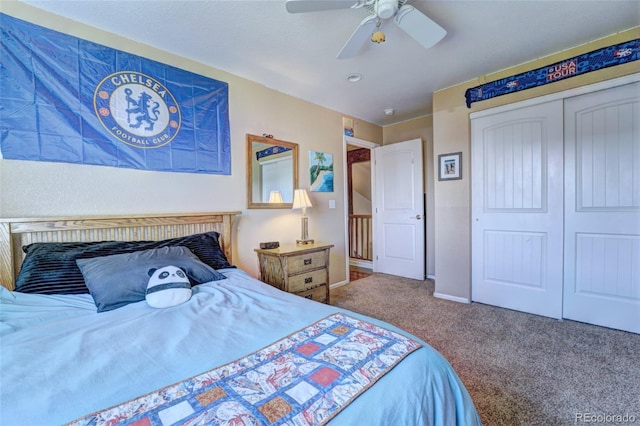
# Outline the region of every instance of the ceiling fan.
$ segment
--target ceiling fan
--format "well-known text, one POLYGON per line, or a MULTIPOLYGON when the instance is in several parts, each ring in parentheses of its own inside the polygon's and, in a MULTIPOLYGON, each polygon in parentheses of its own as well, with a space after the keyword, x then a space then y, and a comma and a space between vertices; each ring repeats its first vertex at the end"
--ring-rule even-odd
POLYGON ((384 35, 380 30, 380 26, 384 20, 392 18, 395 24, 425 48, 429 48, 436 44, 446 35, 446 31, 435 22, 411 5, 406 5, 407 0, 286 0, 286 8, 289 13, 301 13, 339 9, 358 8, 366 7, 372 14, 364 19, 355 30, 337 55, 338 59, 350 58, 358 55, 363 45, 369 40, 380 43, 385 39, 384 35))

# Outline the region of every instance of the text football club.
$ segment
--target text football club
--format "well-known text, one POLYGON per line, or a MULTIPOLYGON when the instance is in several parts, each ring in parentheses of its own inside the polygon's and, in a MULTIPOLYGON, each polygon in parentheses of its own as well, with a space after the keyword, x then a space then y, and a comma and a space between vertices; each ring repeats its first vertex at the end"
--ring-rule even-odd
POLYGON ((181 124, 181 115, 179 106, 169 89, 152 77, 133 71, 120 71, 107 76, 98 85, 94 93, 94 108, 96 115, 106 130, 118 140, 128 145, 139 148, 157 148, 168 144, 176 137, 179 132, 181 124))

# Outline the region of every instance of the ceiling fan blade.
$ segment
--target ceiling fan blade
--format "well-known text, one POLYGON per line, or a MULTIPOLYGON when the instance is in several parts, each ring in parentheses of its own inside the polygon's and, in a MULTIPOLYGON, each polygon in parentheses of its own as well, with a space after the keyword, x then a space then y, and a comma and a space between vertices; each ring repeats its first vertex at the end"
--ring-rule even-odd
POLYGON ((365 0, 287 0, 285 5, 286 9, 289 13, 300 13, 320 11, 339 9, 356 8, 361 7, 365 4, 365 0))
POLYGON ((364 19, 355 30, 337 55, 337 59, 344 59, 354 57, 358 54, 365 43, 370 40, 371 36, 376 25, 377 19, 378 19, 376 15, 371 15, 364 19))
POLYGON ((409 5, 403 5, 394 18, 395 23, 404 31, 421 45, 426 48, 430 48, 440 41, 447 33, 442 27, 418 10, 409 5))

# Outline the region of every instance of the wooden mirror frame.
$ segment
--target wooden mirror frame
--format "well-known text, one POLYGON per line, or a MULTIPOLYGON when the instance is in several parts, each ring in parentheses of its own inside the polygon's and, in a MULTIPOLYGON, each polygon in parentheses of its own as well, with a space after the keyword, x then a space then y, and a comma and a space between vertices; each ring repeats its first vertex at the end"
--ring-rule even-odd
POLYGON ((298 188, 298 144, 267 137, 248 134, 246 136, 247 162, 247 209, 291 209, 293 204, 293 199, 291 202, 281 203, 255 202, 253 195, 253 167, 254 159, 252 154, 253 150, 252 144, 255 142, 291 148, 293 164, 292 190, 298 188))

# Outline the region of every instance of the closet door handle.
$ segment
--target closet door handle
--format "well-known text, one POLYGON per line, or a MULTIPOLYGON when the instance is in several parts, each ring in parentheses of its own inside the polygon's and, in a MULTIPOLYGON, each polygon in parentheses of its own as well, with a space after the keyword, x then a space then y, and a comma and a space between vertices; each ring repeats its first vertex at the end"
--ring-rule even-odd
POLYGON ((417 216, 410 217, 418 220, 420 220, 422 218, 420 214, 415 215, 417 216))

